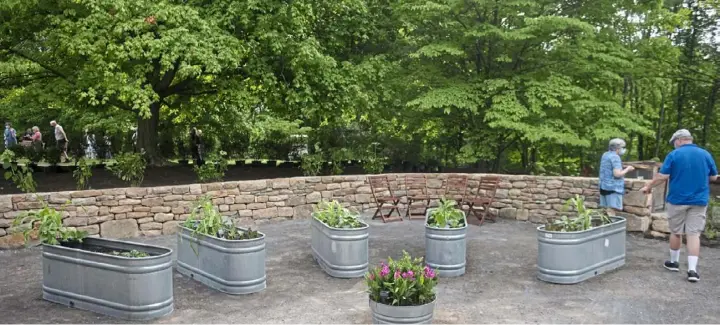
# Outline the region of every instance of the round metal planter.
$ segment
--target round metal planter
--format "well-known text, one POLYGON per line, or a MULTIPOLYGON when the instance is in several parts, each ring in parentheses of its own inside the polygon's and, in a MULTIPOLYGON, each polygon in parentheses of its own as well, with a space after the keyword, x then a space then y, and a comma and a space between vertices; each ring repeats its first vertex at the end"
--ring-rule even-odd
POLYGON ((369 299, 369 303, 372 314, 372 318, 373 324, 430 324, 432 321, 435 306, 437 299, 427 304, 415 306, 395 306, 379 303, 369 299))

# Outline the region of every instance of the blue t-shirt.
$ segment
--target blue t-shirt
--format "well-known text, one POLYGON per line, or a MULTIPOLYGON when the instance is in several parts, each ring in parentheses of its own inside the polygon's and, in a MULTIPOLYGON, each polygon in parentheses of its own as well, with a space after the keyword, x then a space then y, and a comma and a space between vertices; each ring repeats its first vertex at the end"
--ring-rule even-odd
POLYGON ((612 191, 623 194, 625 188, 624 181, 624 177, 618 178, 614 176, 613 169, 622 169, 622 163, 619 155, 614 151, 608 151, 603 154, 601 159, 599 175, 600 182, 599 183, 600 189, 608 191, 612 191))
POLYGON ((704 206, 708 204, 710 191, 709 188, 709 176, 714 176, 718 174, 717 168, 713 158, 710 153, 694 144, 686 144, 672 151, 665 159, 659 173, 669 175, 669 187, 666 201, 674 205, 687 205, 704 206))

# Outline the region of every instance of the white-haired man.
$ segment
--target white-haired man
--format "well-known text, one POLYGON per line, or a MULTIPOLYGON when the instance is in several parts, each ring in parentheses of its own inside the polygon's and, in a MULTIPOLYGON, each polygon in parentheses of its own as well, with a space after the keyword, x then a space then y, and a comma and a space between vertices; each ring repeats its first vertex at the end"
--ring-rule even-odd
POLYGON ((635 169, 631 166, 622 169, 622 162, 620 157, 626 153, 625 141, 619 138, 616 138, 609 141, 609 150, 602 155, 599 172, 600 206, 605 208, 608 214, 615 215, 615 211, 619 211, 623 210, 623 197, 625 189, 624 178, 627 173, 635 169))
POLYGON ((684 128, 675 132, 669 142, 675 149, 667 155, 659 172, 652 180, 641 189, 645 193, 650 193, 652 187, 669 179, 669 185, 667 197, 667 214, 671 235, 669 240, 670 252, 670 259, 663 264, 666 269, 677 272, 679 268, 680 249, 682 242, 682 233, 686 235, 687 242, 688 262, 687 280, 691 282, 699 282, 699 275, 697 269, 700 247, 700 234, 704 231, 710 191, 709 184, 717 179, 718 171, 713 158, 709 152, 692 143, 693 138, 689 131, 684 128))
POLYGON ((54 133, 56 141, 57 147, 61 152, 60 159, 63 163, 66 159, 69 160, 69 158, 67 154, 68 138, 62 126, 61 126, 54 120, 49 123, 54 129, 54 133))

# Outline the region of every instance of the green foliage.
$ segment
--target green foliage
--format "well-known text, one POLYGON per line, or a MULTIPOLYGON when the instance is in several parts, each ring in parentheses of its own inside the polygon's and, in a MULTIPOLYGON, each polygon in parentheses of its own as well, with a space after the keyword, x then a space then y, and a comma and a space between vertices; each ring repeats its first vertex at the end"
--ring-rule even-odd
MULTIPOLYGON (((641 1, 610 2, 508 1, 402 0, 391 2, 369 0, 309 1, 92 0, 80 1, 9 0, 0 2, 0 105, 3 117, 18 126, 45 125, 54 118, 60 121, 77 149, 77 138, 85 128, 113 136, 113 153, 133 151, 130 127, 137 127, 137 148, 145 150, 149 164, 157 163, 159 154, 187 156, 175 141, 186 141, 189 127, 202 128, 209 153, 220 146, 233 158, 297 159, 292 150, 308 140, 321 148, 304 157, 302 169, 305 175, 339 174, 346 158, 363 160, 367 172, 380 172, 384 163, 406 162, 414 164, 476 167, 494 172, 508 171, 552 175, 593 175, 609 138, 625 137, 631 159, 661 158, 671 150, 666 141, 678 127, 691 129, 700 145, 717 152, 720 90, 720 42, 713 36, 720 13, 719 1, 700 1, 694 5, 641 1), (378 160, 357 149, 379 142, 378 160), (322 170, 322 160, 332 162, 331 170, 322 170)), ((53 144, 52 130, 42 130, 49 149, 45 160, 53 164, 60 157, 53 144)), ((211 179, 218 175, 209 166, 198 178, 211 179)))
POLYGON ((25 166, 21 166, 17 164, 14 152, 6 149, 0 156, 0 162, 2 163, 4 171, 4 178, 7 180, 11 180, 21 191, 28 193, 34 193, 36 190, 36 183, 33 178, 32 169, 25 166))
MULTIPOLYGON (((250 228, 244 231, 239 230, 232 219, 225 220, 218 211, 213 204, 210 196, 202 196, 196 200, 192 207, 190 215, 183 224, 184 227, 192 230, 192 236, 199 239, 200 235, 204 235, 231 240, 249 240, 259 238, 260 234, 250 228)), ((199 254, 195 246, 191 245, 196 254, 199 254)))
POLYGON ((329 227, 334 228, 349 229, 365 227, 365 224, 360 221, 357 214, 351 212, 345 208, 336 200, 329 202, 323 200, 316 205, 313 216, 325 224, 329 227))
POLYGON ((228 168, 227 157, 227 153, 221 150, 219 154, 214 154, 208 155, 208 158, 202 166, 195 165, 193 168, 200 182, 217 182, 222 181, 226 172, 228 168))
POLYGON ((61 152, 57 147, 53 146, 47 146, 44 151, 43 158, 45 161, 51 165, 57 165, 61 160, 61 152))
POLYGON ((15 218, 13 222, 13 227, 19 227, 23 229, 23 235, 26 243, 30 240, 30 235, 34 230, 38 230, 38 237, 42 243, 53 245, 58 245, 62 242, 74 241, 81 242, 87 236, 87 232, 68 228, 63 226, 62 221, 62 213, 50 207, 38 197, 38 200, 41 200, 43 208, 39 210, 26 213, 15 218))
POLYGON ((115 156, 116 164, 108 167, 115 176, 126 182, 130 183, 131 186, 135 187, 140 186, 144 179, 145 170, 146 166, 146 162, 142 154, 138 153, 124 153, 115 156))
POLYGON ((551 231, 568 232, 577 232, 589 230, 594 227, 598 227, 603 225, 612 223, 611 219, 603 211, 585 208, 584 198, 576 194, 575 198, 568 199, 564 207, 565 211, 569 209, 571 204, 577 214, 577 216, 573 218, 569 218, 565 215, 545 225, 545 230, 551 231))
POLYGON ((365 281, 367 286, 370 299, 383 304, 397 306, 414 306, 426 304, 432 302, 436 297, 434 289, 437 284, 438 280, 436 271, 422 263, 422 258, 412 258, 407 252, 403 250, 403 257, 397 261, 389 257, 387 264, 384 262, 370 270, 365 277, 365 281))
POLYGON ((300 168, 305 176, 319 176, 322 172, 324 160, 323 159, 323 155, 320 153, 316 153, 314 154, 306 154, 302 156, 301 160, 301 164, 300 168))
POLYGON ((366 173, 373 174, 380 174, 384 171, 385 167, 389 160, 385 157, 381 157, 377 155, 376 149, 379 144, 378 142, 371 144, 373 148, 372 150, 368 150, 368 154, 363 160, 363 168, 366 173))
POLYGON ((77 190, 83 190, 88 188, 89 184, 89 180, 92 175, 92 171, 90 166, 85 158, 82 158, 78 160, 77 159, 75 169, 73 172, 73 177, 75 178, 77 186, 77 190))
POLYGON ((427 222, 427 226, 438 228, 461 228, 466 226, 465 221, 465 216, 464 212, 456 207, 457 203, 454 201, 441 198, 437 208, 430 209, 430 213, 427 222))
POLYGON ((134 250, 120 252, 116 251, 112 251, 112 255, 125 257, 130 258, 141 258, 150 256, 148 253, 136 250, 132 249, 134 250))

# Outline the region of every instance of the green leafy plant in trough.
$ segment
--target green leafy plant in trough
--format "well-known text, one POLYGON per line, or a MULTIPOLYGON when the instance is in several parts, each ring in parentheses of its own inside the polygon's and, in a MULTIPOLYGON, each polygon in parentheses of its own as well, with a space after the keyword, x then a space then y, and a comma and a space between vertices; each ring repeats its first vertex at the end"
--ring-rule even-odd
POLYGON ((85 158, 80 158, 76 163, 76 167, 73 173, 73 177, 75 178, 77 186, 77 190, 82 190, 87 189, 89 184, 89 180, 92 175, 92 172, 90 166, 85 158))
POLYGON ((0 156, 0 162, 2 162, 3 169, 5 170, 4 177, 7 180, 11 180, 21 191, 28 193, 32 193, 36 191, 36 186, 31 169, 25 166, 19 166, 15 161, 16 157, 14 152, 10 150, 5 150, 0 156))
POLYGON ((575 197, 567 200, 564 206, 564 210, 568 211, 572 204, 577 213, 577 217, 569 218, 565 215, 545 225, 545 231, 574 232, 585 231, 594 227, 598 227, 612 222, 605 212, 600 210, 587 208, 583 197, 576 195, 575 197))
POLYGON ((146 161, 141 153, 123 153, 115 157, 116 164, 109 168, 113 174, 122 180, 130 183, 131 186, 135 187, 140 185, 144 179, 144 174, 146 167, 146 161))
MULTIPOLYGON (((183 226, 192 230, 192 236, 199 240, 200 235, 204 235, 231 240, 247 240, 259 238, 260 234, 250 228, 244 231, 239 229, 232 219, 225 220, 215 207, 209 196, 202 196, 196 200, 192 208, 191 213, 187 220, 183 224, 183 226)), ((192 244, 191 246, 197 255, 199 253, 192 244)))
POLYGON ((58 245, 62 242, 71 242, 69 241, 81 242, 87 236, 87 232, 65 227, 62 224, 62 213, 54 208, 48 206, 47 203, 38 198, 42 203, 43 207, 39 210, 26 213, 15 218, 13 222, 13 226, 23 228, 23 235, 26 243, 30 240, 30 235, 34 230, 38 230, 38 237, 42 243, 53 245, 58 245))
POLYGON ((464 214, 462 210, 456 208, 457 203, 455 201, 442 198, 439 203, 439 207, 432 209, 428 218, 427 225, 431 227, 440 228, 461 228, 465 226, 464 214))
POLYGON ((314 216, 320 221, 332 228, 360 228, 365 225, 358 219, 357 215, 351 212, 340 204, 339 202, 334 200, 330 202, 324 201, 319 202, 315 209, 314 216))
POLYGON ((118 256, 126 257, 131 258, 139 258, 151 256, 148 253, 136 250, 132 249, 134 250, 119 252, 121 251, 113 251, 112 254, 118 256))

